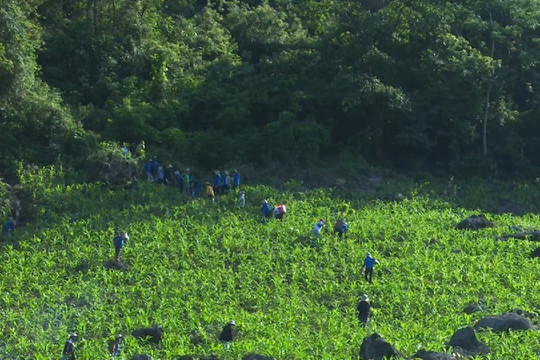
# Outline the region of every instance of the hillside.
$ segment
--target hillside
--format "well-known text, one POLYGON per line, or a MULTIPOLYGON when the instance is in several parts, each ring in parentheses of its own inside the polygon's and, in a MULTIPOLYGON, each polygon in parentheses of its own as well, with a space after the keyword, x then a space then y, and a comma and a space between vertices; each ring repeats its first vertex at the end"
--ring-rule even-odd
MULTIPOLYGON (((250 351, 282 359, 349 359, 357 356, 363 338, 376 331, 408 357, 421 348, 442 352, 454 332, 486 316, 519 308, 536 314, 536 325, 540 311, 540 261, 529 257, 538 242, 510 239, 501 242, 495 237, 512 232, 511 225, 527 230, 540 229, 540 217, 536 212, 517 216, 484 212, 485 208, 465 207, 463 203, 490 203, 489 192, 483 184, 460 188, 454 197, 443 196, 436 184, 388 182, 371 194, 348 194, 326 188, 300 191, 291 182, 278 189, 262 185, 246 187, 247 207, 236 210, 234 195, 220 197, 216 202, 187 199, 176 189, 144 183, 125 190, 113 190, 94 184, 62 186, 36 175, 25 184, 35 191, 36 219, 0 245, 2 332, 0 339, 0 358, 49 359, 60 356, 67 334, 76 330, 80 337, 77 347, 78 359, 102 359, 108 357, 106 344, 117 332, 127 335, 123 355, 127 360, 135 353, 148 353, 155 359, 176 359, 185 354, 216 354, 218 358, 239 359, 250 351), (333 223, 338 213, 345 213, 350 229, 341 242, 328 228, 318 243, 311 235, 311 228, 320 217, 333 223), (163 343, 157 347, 141 344, 129 335, 134 329, 155 324, 165 328, 163 343), (131 235, 122 255, 126 271, 109 269, 105 266, 113 257, 112 237, 116 228, 131 235), (455 230, 454 225, 468 216, 482 212, 497 225, 493 228, 471 231, 455 230), (260 201, 265 198, 274 204, 285 203, 289 210, 284 220, 260 221, 260 201), (232 318, 237 324, 238 337, 227 354, 217 339, 223 325, 232 318), (372 316, 366 329, 359 326, 355 308, 361 294, 368 294, 372 303, 372 316), (365 253, 370 252, 379 260, 372 286, 362 279, 361 267, 365 253), (463 310, 466 305, 481 302, 489 310, 467 315, 463 310), (401 193, 393 200, 383 200, 383 193, 401 193)), ((476 336, 493 350, 490 359, 534 359, 540 356, 540 333, 536 331, 497 333, 482 330, 476 336)), ((524 201, 538 199, 537 184, 515 186, 524 201)))

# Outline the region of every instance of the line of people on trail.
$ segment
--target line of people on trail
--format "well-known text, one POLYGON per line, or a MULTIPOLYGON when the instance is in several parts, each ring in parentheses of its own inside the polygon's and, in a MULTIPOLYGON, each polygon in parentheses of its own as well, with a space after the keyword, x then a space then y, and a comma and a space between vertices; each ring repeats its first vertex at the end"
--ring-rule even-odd
MULTIPOLYGON (((170 164, 164 168, 155 157, 145 162, 144 169, 147 181, 165 185, 173 186, 182 189, 185 194, 193 197, 197 197, 201 194, 202 188, 202 182, 194 177, 189 168, 187 168, 182 172, 175 170, 172 164, 170 164)), ((238 170, 234 168, 232 177, 227 169, 222 177, 220 170, 216 170, 212 184, 205 182, 206 189, 206 196, 213 200, 215 196, 227 194, 234 190, 238 189, 240 185, 240 174, 238 170)))

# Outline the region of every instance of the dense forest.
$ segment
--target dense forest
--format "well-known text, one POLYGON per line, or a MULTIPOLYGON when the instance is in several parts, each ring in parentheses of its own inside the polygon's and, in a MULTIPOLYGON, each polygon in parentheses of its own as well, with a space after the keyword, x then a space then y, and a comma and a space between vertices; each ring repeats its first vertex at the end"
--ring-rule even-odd
POLYGON ((172 162, 193 163, 208 170, 224 163, 280 163, 292 166, 308 166, 318 159, 345 159, 398 169, 437 170, 470 174, 533 174, 540 165, 540 92, 540 2, 532 0, 248 0, 0 0, 0 130, 2 134, 0 161, 3 178, 13 174, 20 164, 59 164, 82 170, 92 156, 114 144, 146 143, 148 153, 172 162))

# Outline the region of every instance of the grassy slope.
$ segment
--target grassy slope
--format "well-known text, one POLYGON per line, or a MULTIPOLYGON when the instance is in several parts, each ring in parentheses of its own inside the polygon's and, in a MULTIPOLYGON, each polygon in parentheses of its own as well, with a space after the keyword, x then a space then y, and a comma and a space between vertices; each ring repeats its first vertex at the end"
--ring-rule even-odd
MULTIPOLYGON (((402 191, 406 199, 400 202, 382 202, 375 193, 346 201, 341 194, 318 190, 306 193, 283 191, 265 187, 246 188, 248 207, 237 212, 232 197, 213 204, 206 201, 187 201, 174 190, 145 185, 134 191, 113 192, 92 186, 50 189, 36 224, 18 232, 16 242, 1 245, 0 282, 1 325, 0 357, 13 359, 33 354, 36 359, 49 359, 60 352, 67 333, 75 330, 82 336, 77 351, 80 359, 106 359, 106 342, 115 332, 129 333, 137 327, 160 323, 167 331, 161 347, 141 346, 130 337, 126 338, 126 358, 143 351, 159 359, 171 359, 187 353, 225 354, 216 338, 223 324, 231 318, 238 324, 239 340, 227 354, 231 360, 249 352, 265 353, 280 359, 347 359, 357 355, 363 337, 377 331, 408 356, 420 348, 442 351, 454 331, 473 322, 487 313, 463 314, 463 306, 484 298, 493 313, 501 313, 518 307, 540 313, 540 262, 527 256, 539 243, 516 240, 497 242, 493 238, 508 231, 509 225, 518 225, 527 229, 540 228, 540 217, 532 213, 518 218, 507 215, 488 215, 499 226, 475 232, 454 230, 453 225, 479 209, 467 209, 440 199, 429 185, 411 188, 391 183, 386 191, 402 191), (311 226, 320 218, 333 219, 342 208, 349 208, 350 232, 341 243, 328 231, 318 245, 311 244, 311 226), (108 270, 102 265, 113 256, 112 237, 115 226, 127 230, 131 236, 123 257, 130 270, 126 272, 108 270), (288 204, 289 214, 284 221, 259 222, 259 201, 263 198, 288 204), (363 292, 371 296, 373 307, 372 321, 367 329, 359 328, 354 307, 363 292), (367 250, 380 260, 372 287, 361 279, 361 264, 367 250), (439 244, 429 245, 434 238, 439 244)), ((539 332, 513 332, 501 335, 483 332, 477 335, 493 349, 492 359, 532 359, 540 357, 539 332)), ((473 193, 461 192, 481 203, 489 201, 481 185, 473 193)), ((538 198, 537 188, 521 187, 518 193, 525 198, 538 198)))

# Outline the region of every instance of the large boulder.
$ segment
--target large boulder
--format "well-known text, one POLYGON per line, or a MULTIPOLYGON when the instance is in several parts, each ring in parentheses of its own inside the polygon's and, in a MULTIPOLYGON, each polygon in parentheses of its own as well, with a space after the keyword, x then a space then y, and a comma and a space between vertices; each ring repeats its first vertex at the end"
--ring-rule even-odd
POLYGON ((491 352, 488 346, 478 341, 474 330, 471 326, 457 330, 453 335, 450 340, 448 345, 453 347, 455 353, 459 353, 465 356, 475 356, 481 354, 487 354, 491 352))
POLYGON ((244 356, 243 355, 242 360, 276 360, 272 357, 258 354, 248 354, 244 356))
POLYGON ((522 316, 515 313, 510 312, 499 315, 486 317, 478 321, 474 326, 475 329, 488 329, 500 332, 512 330, 530 330, 528 329, 536 330, 539 328, 531 323, 528 319, 522 316))
POLYGON ((483 214, 478 214, 480 215, 473 215, 468 218, 463 220, 455 226, 457 230, 458 229, 464 229, 475 230, 485 228, 491 228, 495 226, 493 222, 489 221, 483 214))
POLYGON ((159 326, 153 326, 151 327, 141 328, 137 329, 132 332, 132 335, 140 340, 145 340, 151 343, 157 344, 162 340, 163 334, 163 328, 159 326))
POLYGON ((449 354, 430 351, 427 351, 423 349, 421 349, 416 352, 413 356, 413 358, 419 358, 423 360, 455 360, 456 358, 449 354))
POLYGON ((376 333, 364 338, 360 350, 360 358, 363 360, 372 360, 395 359, 402 359, 403 357, 397 350, 382 337, 377 333, 376 333))

